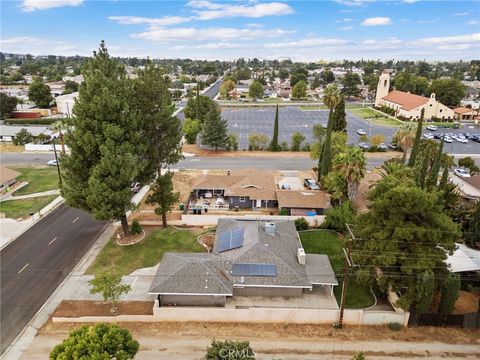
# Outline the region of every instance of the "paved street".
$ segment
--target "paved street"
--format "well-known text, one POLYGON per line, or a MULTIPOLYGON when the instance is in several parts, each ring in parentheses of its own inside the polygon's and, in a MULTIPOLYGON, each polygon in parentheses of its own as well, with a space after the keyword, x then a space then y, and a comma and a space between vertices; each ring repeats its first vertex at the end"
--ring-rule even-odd
POLYGON ((1 322, 1 352, 3 352, 25 326, 96 240, 106 226, 105 222, 94 221, 88 214, 80 210, 61 205, 60 207, 48 215, 0 252, 1 272, 0 306, 1 322))
MULTIPOLYGON (((315 166, 318 163, 307 157, 283 158, 273 158, 265 156, 266 157, 197 157, 187 158, 172 167, 174 169, 237 169, 250 168, 280 170, 308 170, 315 166)), ((377 158, 375 159, 369 159, 367 165, 369 169, 379 166, 387 159, 385 158, 377 158)))
MULTIPOLYGON (((216 96, 222 83, 222 79, 220 79, 202 95, 207 96, 212 99, 216 96)), ((185 116, 183 110, 177 114, 177 116, 181 121, 185 120, 185 116)), ((185 107, 187 102, 186 100, 183 100, 180 102, 178 107, 185 107)))

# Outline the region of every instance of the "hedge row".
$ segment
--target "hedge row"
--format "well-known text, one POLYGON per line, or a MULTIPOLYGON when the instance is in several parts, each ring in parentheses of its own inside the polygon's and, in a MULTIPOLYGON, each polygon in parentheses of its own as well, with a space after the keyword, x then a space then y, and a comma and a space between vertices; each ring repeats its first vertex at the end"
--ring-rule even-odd
POLYGON ((38 119, 8 119, 4 122, 8 125, 49 125, 54 123, 58 121, 64 121, 67 119, 65 118, 42 118, 38 119))

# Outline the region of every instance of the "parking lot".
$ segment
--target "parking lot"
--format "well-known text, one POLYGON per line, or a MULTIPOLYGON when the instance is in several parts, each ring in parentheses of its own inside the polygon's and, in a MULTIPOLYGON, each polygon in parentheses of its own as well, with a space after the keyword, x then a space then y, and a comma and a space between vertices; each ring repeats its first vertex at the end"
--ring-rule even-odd
MULTIPOLYGON (((229 132, 237 134, 240 149, 248 149, 248 135, 252 133, 262 133, 267 135, 271 139, 273 132, 275 113, 275 108, 225 108, 222 112, 222 117, 228 121, 229 127, 229 132)), ((313 142, 312 129, 315 124, 326 124, 328 119, 328 110, 312 110, 304 111, 295 107, 281 107, 279 110, 279 143, 286 141, 290 144, 293 132, 302 132, 306 137, 305 143, 313 142)), ((388 144, 391 140, 398 127, 379 125, 360 118, 352 114, 347 111, 347 128, 349 143, 357 145, 359 136, 357 133, 358 129, 364 129, 368 136, 376 134, 383 134, 386 138, 385 142, 388 144)), ((445 144, 445 152, 459 154, 480 154, 480 143, 476 143, 472 141, 465 143, 454 141, 450 144, 445 144)), ((438 129, 435 133, 480 133, 480 126, 468 126, 464 125, 461 129, 438 129)))

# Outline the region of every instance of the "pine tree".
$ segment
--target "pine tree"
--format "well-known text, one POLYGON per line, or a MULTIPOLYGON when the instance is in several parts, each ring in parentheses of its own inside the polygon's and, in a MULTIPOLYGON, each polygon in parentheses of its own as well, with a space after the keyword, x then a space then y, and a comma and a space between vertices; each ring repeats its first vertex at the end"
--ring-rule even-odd
POLYGON ((270 144, 270 151, 280 151, 280 148, 278 144, 279 123, 279 110, 278 103, 277 103, 275 116, 274 125, 274 129, 273 136, 272 140, 270 144))
POLYGON ((196 119, 200 119, 200 101, 199 86, 197 82, 196 93, 196 119))
POLYGON ((423 189, 425 186, 425 182, 427 177, 428 167, 429 166, 428 157, 426 156, 424 156, 421 166, 418 173, 417 180, 417 185, 423 189))
POLYGON ((335 107, 335 110, 332 116, 333 121, 332 122, 332 131, 339 132, 345 132, 346 130, 347 123, 346 122, 345 101, 344 96, 341 96, 340 100, 339 101, 335 107))
POLYGON ((173 207, 179 198, 179 192, 173 192, 173 182, 172 184, 173 173, 167 172, 166 174, 158 176, 152 188, 152 193, 147 197, 146 202, 148 204, 153 204, 158 205, 154 210, 156 214, 161 216, 162 220, 163 228, 167 228, 167 220, 166 216, 168 212, 172 210, 173 207))
POLYGON ((222 119, 220 110, 216 104, 211 106, 206 118, 203 128, 202 137, 202 144, 214 148, 215 150, 226 147, 228 140, 228 124, 226 120, 222 119))
POLYGON ((330 111, 329 116, 327 128, 327 132, 324 144, 323 145, 322 152, 321 156, 319 160, 318 173, 318 179, 320 179, 328 174, 331 169, 331 147, 332 125, 332 119, 334 115, 332 111, 330 111))
POLYGON ((416 134, 413 146, 411 151, 409 160, 408 165, 409 167, 413 167, 415 165, 416 159, 418 155, 420 143, 422 132, 424 115, 425 111, 422 107, 421 114, 417 127, 416 134))
POLYGON ((430 174, 426 184, 428 189, 436 186, 437 185, 438 177, 441 165, 441 161, 443 154, 444 136, 443 136, 439 146, 437 156, 436 154, 435 160, 430 171, 430 174))
POLYGON ((450 274, 445 280, 442 290, 441 295, 438 312, 441 314, 451 314, 454 308, 455 303, 459 295, 460 286, 461 284, 461 280, 458 274, 450 274))
POLYGON ((75 116, 72 120, 73 130, 66 134, 65 140, 71 151, 70 155, 62 155, 61 160, 64 180, 61 192, 68 205, 90 212, 95 219, 110 220, 120 220, 125 236, 130 233, 126 213, 134 207, 131 201, 132 196, 131 183, 135 181, 146 164, 144 157, 144 141, 139 116, 130 110, 129 102, 132 96, 131 82, 127 81, 124 68, 110 57, 103 41, 99 50, 85 65, 83 71, 84 81, 80 87, 80 93, 74 109, 75 116))

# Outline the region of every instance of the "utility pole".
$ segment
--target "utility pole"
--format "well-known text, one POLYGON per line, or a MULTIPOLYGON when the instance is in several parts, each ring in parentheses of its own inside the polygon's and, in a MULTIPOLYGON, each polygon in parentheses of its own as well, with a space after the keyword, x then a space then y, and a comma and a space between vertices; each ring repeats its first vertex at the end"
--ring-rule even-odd
POLYGON ((346 300, 346 295, 350 278, 350 272, 353 265, 353 260, 352 262, 351 257, 352 245, 354 236, 349 225, 350 224, 346 224, 349 234, 348 242, 347 246, 347 250, 343 249, 345 257, 345 264, 344 273, 345 273, 342 285, 342 289, 340 309, 339 316, 338 324, 337 324, 340 329, 343 327, 343 322, 344 312, 346 300))

